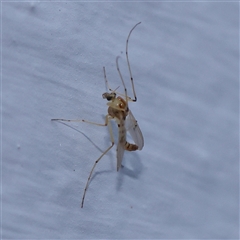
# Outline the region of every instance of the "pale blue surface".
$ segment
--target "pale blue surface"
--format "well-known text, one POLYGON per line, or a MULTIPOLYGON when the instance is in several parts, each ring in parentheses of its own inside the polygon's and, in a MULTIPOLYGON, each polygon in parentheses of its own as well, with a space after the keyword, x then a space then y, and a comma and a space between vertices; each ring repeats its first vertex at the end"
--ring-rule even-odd
POLYGON ((60 3, 8 3, 2 4, 2 93, 3 105, 2 214, 3 238, 30 239, 116 238, 121 239, 131 238, 200 239, 233 239, 239 237, 239 183, 239 137, 239 85, 238 32, 239 8, 237 3, 115 3, 111 2, 77 3, 66 2, 60 3), (145 145, 142 151, 125 153, 123 164, 124 168, 116 172, 115 148, 100 161, 86 196, 84 209, 79 208, 85 184, 91 167, 100 154, 99 148, 105 150, 110 144, 107 129, 82 123, 70 124, 75 130, 60 123, 50 122, 50 118, 82 118, 102 123, 107 110, 106 103, 101 96, 105 89, 102 67, 106 67, 108 78, 113 89, 121 84, 115 65, 116 56, 121 55, 120 66, 128 87, 128 93, 132 95, 125 57, 125 42, 130 29, 139 21, 143 22, 133 32, 129 46, 129 53, 138 101, 130 106, 144 134, 145 145), (79 130, 98 146, 96 148, 79 130))

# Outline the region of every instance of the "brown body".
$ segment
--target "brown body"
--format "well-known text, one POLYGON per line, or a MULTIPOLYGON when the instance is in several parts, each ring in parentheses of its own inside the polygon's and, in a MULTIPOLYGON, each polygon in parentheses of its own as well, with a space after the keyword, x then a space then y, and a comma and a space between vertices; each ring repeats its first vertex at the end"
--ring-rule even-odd
POLYGON ((103 67, 105 81, 110 93, 107 92, 102 95, 103 98, 107 99, 108 103, 108 113, 106 116, 104 124, 101 124, 80 119, 71 120, 67 119, 50 119, 53 121, 81 122, 80 121, 92 124, 99 126, 108 126, 110 134, 111 142, 112 143, 100 156, 95 162, 90 172, 84 191, 81 204, 81 207, 83 207, 85 197, 92 174, 97 164, 100 160, 114 145, 114 141, 111 124, 109 123, 109 119, 115 119, 118 125, 119 136, 118 140, 117 151, 117 171, 120 169, 123 156, 124 150, 131 151, 141 150, 144 146, 144 142, 142 134, 136 120, 131 112, 128 107, 128 101, 136 102, 137 99, 134 87, 132 74, 128 57, 128 43, 131 33, 137 25, 138 25, 142 22, 139 22, 131 29, 127 38, 126 45, 126 55, 127 61, 134 98, 130 98, 127 94, 127 90, 123 79, 118 65, 118 56, 116 59, 116 66, 124 88, 124 94, 118 94, 120 95, 124 95, 125 99, 119 96, 117 98, 116 90, 118 89, 112 90, 109 88, 105 70, 105 67, 103 67), (128 143, 126 140, 126 129, 125 124, 127 125, 127 129, 133 139, 135 144, 128 143), (126 124, 130 118, 130 127, 126 124))
POLYGON ((118 139, 119 143, 117 144, 121 144, 125 150, 130 151, 136 151, 138 148, 138 146, 134 144, 132 144, 126 141, 126 130, 124 122, 128 114, 128 108, 126 104, 126 101, 121 97, 119 96, 115 99, 114 99, 112 103, 115 103, 115 107, 116 107, 122 110, 118 110, 118 109, 111 107, 113 106, 109 106, 108 110, 108 114, 117 121, 118 125, 119 138, 118 139))

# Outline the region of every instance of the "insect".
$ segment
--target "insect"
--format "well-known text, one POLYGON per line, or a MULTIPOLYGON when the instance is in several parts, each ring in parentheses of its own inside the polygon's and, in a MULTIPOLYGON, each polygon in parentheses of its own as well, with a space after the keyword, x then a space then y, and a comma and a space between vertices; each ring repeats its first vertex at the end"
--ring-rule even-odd
POLYGON ((84 191, 81 204, 81 208, 83 208, 86 192, 88 188, 92 174, 97 164, 100 160, 114 145, 114 141, 112 129, 110 122, 111 119, 113 119, 117 122, 118 128, 118 133, 117 156, 117 171, 120 169, 123 157, 124 151, 132 151, 141 150, 144 145, 144 141, 142 133, 139 127, 137 122, 129 108, 128 102, 136 102, 137 100, 129 59, 128 54, 128 44, 131 34, 135 27, 142 22, 139 22, 131 29, 127 38, 126 43, 126 56, 131 82, 134 98, 129 97, 127 94, 127 89, 124 82, 122 75, 119 68, 118 59, 119 57, 116 58, 116 66, 122 83, 124 88, 124 94, 118 93, 115 91, 118 89, 112 90, 109 86, 108 81, 106 75, 105 67, 103 67, 104 77, 106 85, 110 92, 103 93, 102 97, 108 101, 108 113, 105 118, 105 123, 103 124, 87 121, 83 119, 67 120, 69 119, 50 119, 53 121, 82 122, 93 124, 99 126, 108 126, 111 140, 111 144, 100 156, 95 162, 90 172, 84 191), (133 139, 134 143, 129 143, 126 139, 126 131, 128 131, 133 139))

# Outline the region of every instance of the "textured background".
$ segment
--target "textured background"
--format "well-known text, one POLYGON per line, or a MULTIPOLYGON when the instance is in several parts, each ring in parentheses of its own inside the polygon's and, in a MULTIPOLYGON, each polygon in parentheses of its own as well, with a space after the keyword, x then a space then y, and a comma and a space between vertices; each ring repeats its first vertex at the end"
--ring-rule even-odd
MULTIPOLYGON (((2 7, 2 180, 2 238, 31 239, 115 238, 119 239, 134 238, 185 238, 231 239, 238 238, 239 214, 239 161, 238 125, 239 109, 239 57, 238 53, 239 35, 239 3, 200 3, 94 2, 36 2, 16 3, 3 2, 2 7), (63 124, 49 121, 53 118, 81 118, 102 123, 107 110, 106 101, 100 96, 106 91, 102 68, 106 67, 108 78, 113 89, 121 85, 119 92, 123 90, 115 65, 115 56, 120 55, 120 67, 131 96, 131 90, 125 55, 125 42, 130 29, 139 21, 143 22, 133 32, 129 46, 129 53, 138 101, 129 105, 143 132, 145 145, 142 151, 124 153, 123 168, 117 173, 116 166, 115 147, 99 162, 87 193, 84 208, 79 208, 84 188, 90 170, 97 157, 111 144, 107 128, 80 123, 63 124)), ((115 136, 117 140, 117 128, 113 121, 115 136)))

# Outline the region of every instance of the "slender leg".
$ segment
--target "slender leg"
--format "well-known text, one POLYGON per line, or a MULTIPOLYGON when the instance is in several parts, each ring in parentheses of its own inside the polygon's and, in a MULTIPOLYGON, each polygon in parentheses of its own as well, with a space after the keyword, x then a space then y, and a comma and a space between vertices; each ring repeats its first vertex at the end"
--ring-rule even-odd
MULTIPOLYGON (((136 102, 135 99, 130 98, 132 97, 127 96, 128 100, 128 101, 135 102, 136 102)), ((121 96, 125 97, 125 94, 124 94, 114 91, 115 93, 121 96)))
POLYGON ((124 94, 121 94, 115 91, 121 86, 119 86, 114 90, 110 88, 106 75, 105 67, 103 67, 104 75, 105 83, 109 91, 114 92, 117 94, 122 95, 124 94))
POLYGON ((81 208, 83 208, 84 201, 87 189, 88 189, 89 183, 93 172, 97 164, 106 153, 112 148, 114 144, 114 140, 113 136, 112 129, 111 125, 109 121, 109 117, 110 118, 112 117, 108 115, 106 117, 106 123, 109 127, 109 131, 112 144, 111 146, 107 148, 95 162, 92 168, 88 178, 87 181, 84 191, 83 198, 82 196, 81 208))
POLYGON ((105 67, 103 67, 104 75, 105 83, 107 87, 108 90, 113 91, 110 87, 108 83, 108 81, 106 75, 105 67))
POLYGON ((51 121, 60 121, 75 122, 84 122, 95 125, 100 126, 107 126, 108 124, 108 119, 113 117, 109 116, 111 115, 106 115, 105 122, 104 124, 97 123, 84 120, 85 119, 74 119, 76 120, 72 119, 74 120, 64 119, 51 119, 51 121))
POLYGON ((127 89, 124 82, 122 75, 120 71, 118 62, 119 56, 117 56, 116 60, 116 64, 117 70, 121 79, 122 83, 124 87, 125 96, 126 102, 127 108, 128 106, 128 100, 127 93, 127 89))
POLYGON ((132 74, 131 70, 130 65, 128 54, 128 44, 130 36, 135 27, 141 23, 140 21, 139 23, 138 23, 133 27, 129 33, 126 43, 126 55, 129 71, 131 80, 132 86, 134 97, 133 101, 137 101, 137 99, 134 86, 132 74))
MULTIPOLYGON (((109 91, 114 92, 119 95, 124 96, 126 95, 118 92, 115 91, 120 87, 118 87, 114 90, 111 88, 110 88, 106 75, 105 67, 103 67, 104 75, 105 82, 107 87, 109 91)), ((128 100, 132 102, 135 102, 135 99, 130 98, 132 97, 127 96, 128 100)))

